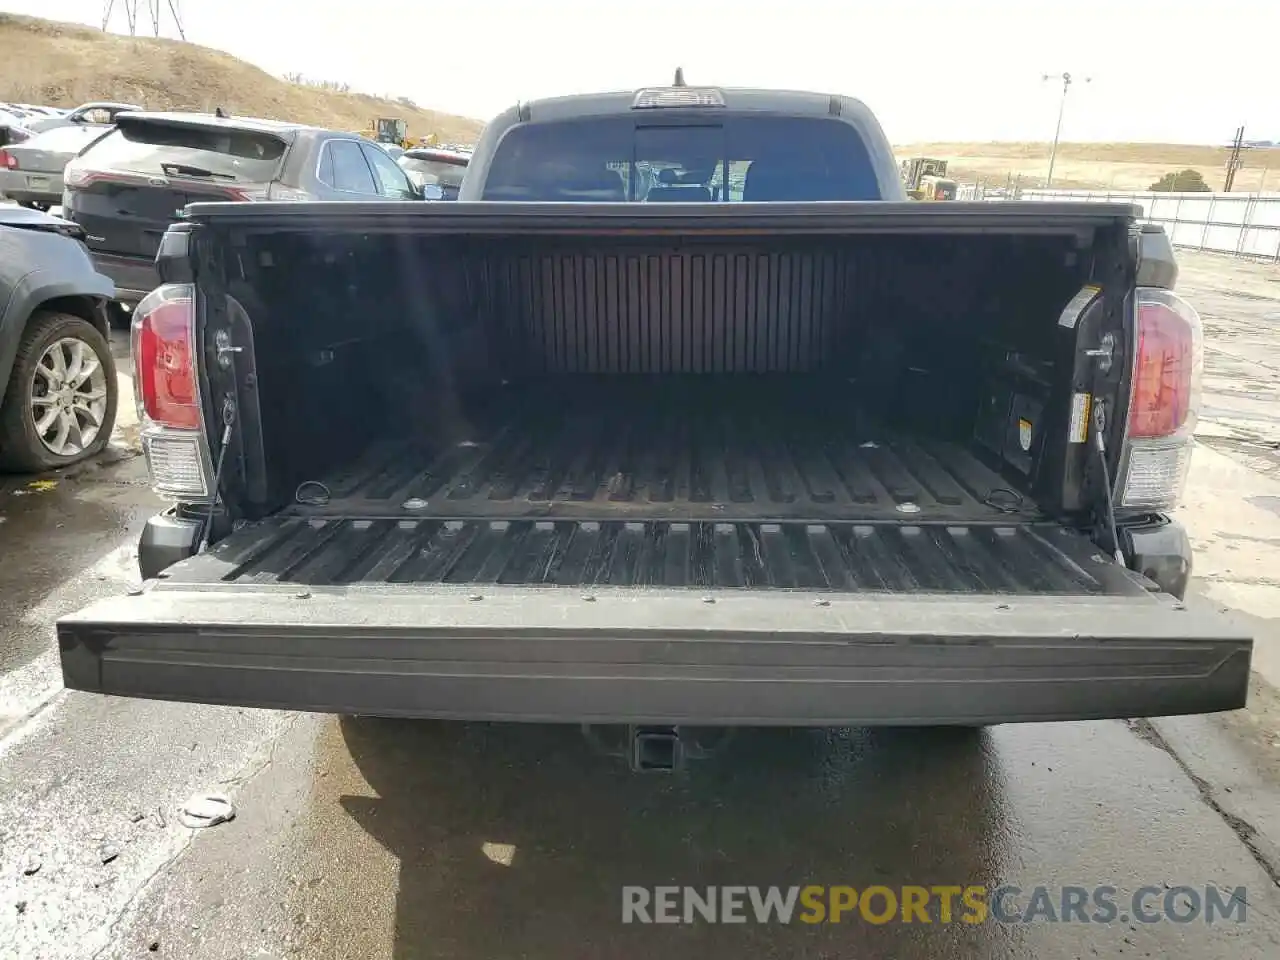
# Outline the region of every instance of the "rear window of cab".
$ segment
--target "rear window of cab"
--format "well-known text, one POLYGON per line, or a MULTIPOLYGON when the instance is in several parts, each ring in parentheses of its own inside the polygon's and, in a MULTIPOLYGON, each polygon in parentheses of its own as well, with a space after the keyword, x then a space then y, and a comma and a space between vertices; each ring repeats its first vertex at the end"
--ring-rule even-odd
POLYGON ((869 153, 854 126, 833 118, 737 115, 700 122, 665 123, 620 116, 524 124, 511 129, 499 143, 486 178, 482 199, 573 202, 745 202, 878 200, 882 197, 869 153))

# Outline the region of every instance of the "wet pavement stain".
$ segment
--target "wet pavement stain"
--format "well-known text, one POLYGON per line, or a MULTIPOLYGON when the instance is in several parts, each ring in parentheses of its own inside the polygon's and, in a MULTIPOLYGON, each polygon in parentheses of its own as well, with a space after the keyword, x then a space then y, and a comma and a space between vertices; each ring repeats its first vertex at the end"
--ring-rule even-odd
POLYGON ((247 956, 377 958, 555 958, 586 956, 714 960, 747 957, 1062 958, 1086 956, 1271 957, 1280 946, 1280 892, 1171 757, 1120 722, 1011 726, 985 730, 741 730, 724 753, 671 776, 638 776, 589 748, 577 728, 308 717, 276 747, 274 762, 239 795, 236 825, 189 848, 101 959, 138 956, 153 938, 191 960, 247 956), (856 916, 839 924, 639 925, 621 922, 623 885, 877 885, 1004 884, 1116 884, 1123 898, 1141 885, 1214 884, 1249 887, 1251 920, 1240 927, 1113 924, 869 923, 856 916))
POLYGON ((131 548, 146 518, 158 510, 162 502, 151 493, 133 427, 128 335, 114 330, 110 342, 120 376, 120 400, 117 427, 107 448, 99 456, 67 469, 39 476, 0 475, 0 593, 3 609, 14 613, 0 619, 0 730, 15 708, 7 702, 4 676, 48 651, 52 612, 72 612, 103 585, 138 578, 131 548))
POLYGON ((48 647, 49 620, 31 613, 47 611, 45 603, 59 593, 73 595, 59 605, 68 612, 76 608, 75 598, 84 594, 79 581, 83 575, 103 581, 138 579, 132 555, 104 560, 126 535, 139 533, 144 520, 156 512, 159 502, 147 487, 130 482, 144 472, 140 460, 128 460, 76 477, 37 481, 20 478, 0 478, 0 596, 5 597, 5 608, 23 614, 0 621, 0 672, 9 671, 26 663, 48 647))

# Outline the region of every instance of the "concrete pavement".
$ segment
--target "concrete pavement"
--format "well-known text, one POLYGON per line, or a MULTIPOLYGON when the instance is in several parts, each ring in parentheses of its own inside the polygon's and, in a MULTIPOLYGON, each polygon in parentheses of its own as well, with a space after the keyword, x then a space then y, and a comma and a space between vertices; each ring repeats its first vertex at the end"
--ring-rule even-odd
POLYGON ((148 488, 144 467, 137 455, 137 417, 134 409, 127 333, 115 331, 110 344, 117 364, 120 395, 116 425, 108 450, 97 460, 50 478, 0 477, 0 608, 9 613, 0 647, 0 736, 60 689, 60 670, 48 627, 61 611, 77 608, 90 598, 137 579, 135 543, 143 521, 154 512, 156 500, 148 488))

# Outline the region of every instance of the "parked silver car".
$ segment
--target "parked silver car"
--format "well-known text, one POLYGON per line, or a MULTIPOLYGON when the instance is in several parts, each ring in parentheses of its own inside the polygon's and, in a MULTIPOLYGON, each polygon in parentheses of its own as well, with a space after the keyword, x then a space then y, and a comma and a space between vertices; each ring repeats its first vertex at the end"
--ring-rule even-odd
POLYGON ((124 112, 133 112, 142 111, 142 107, 131 104, 116 102, 91 102, 82 105, 63 115, 29 119, 25 125, 35 134, 67 126, 109 126, 114 123, 117 115, 124 112))
POLYGON ((24 126, 28 115, 13 112, 0 107, 0 148, 12 143, 21 143, 31 136, 31 131, 24 126))
POLYGON ((441 194, 440 199, 455 200, 471 156, 470 152, 455 148, 423 147, 406 151, 396 161, 418 187, 437 187, 441 194))
POLYGON ((51 117, 62 117, 70 111, 57 108, 22 103, 0 102, 0 113, 7 113, 28 119, 41 119, 51 117))
POLYGON ((0 148, 0 193, 22 205, 45 210, 61 203, 63 188, 63 171, 69 161, 91 142, 110 129, 96 124, 59 128, 34 135, 24 142, 0 148))

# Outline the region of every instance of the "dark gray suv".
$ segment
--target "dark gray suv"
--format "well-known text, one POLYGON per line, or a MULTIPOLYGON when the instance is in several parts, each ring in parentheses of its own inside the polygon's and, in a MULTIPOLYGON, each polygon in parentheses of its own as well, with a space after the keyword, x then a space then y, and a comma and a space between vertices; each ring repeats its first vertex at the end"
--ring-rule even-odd
POLYGON ((0 471, 40 471, 64 467, 99 453, 107 443, 114 425, 119 391, 108 335, 106 307, 115 292, 110 281, 95 270, 84 248, 80 228, 64 220, 21 207, 0 205, 0 366, 0 471))
POLYGON ((422 192, 380 146, 355 134, 269 120, 200 114, 139 112, 119 115, 116 126, 85 148, 64 170, 63 216, 82 226, 98 269, 115 281, 120 301, 135 302, 160 283, 153 262, 161 236, 188 203, 215 201, 274 201, 419 200, 422 192))

